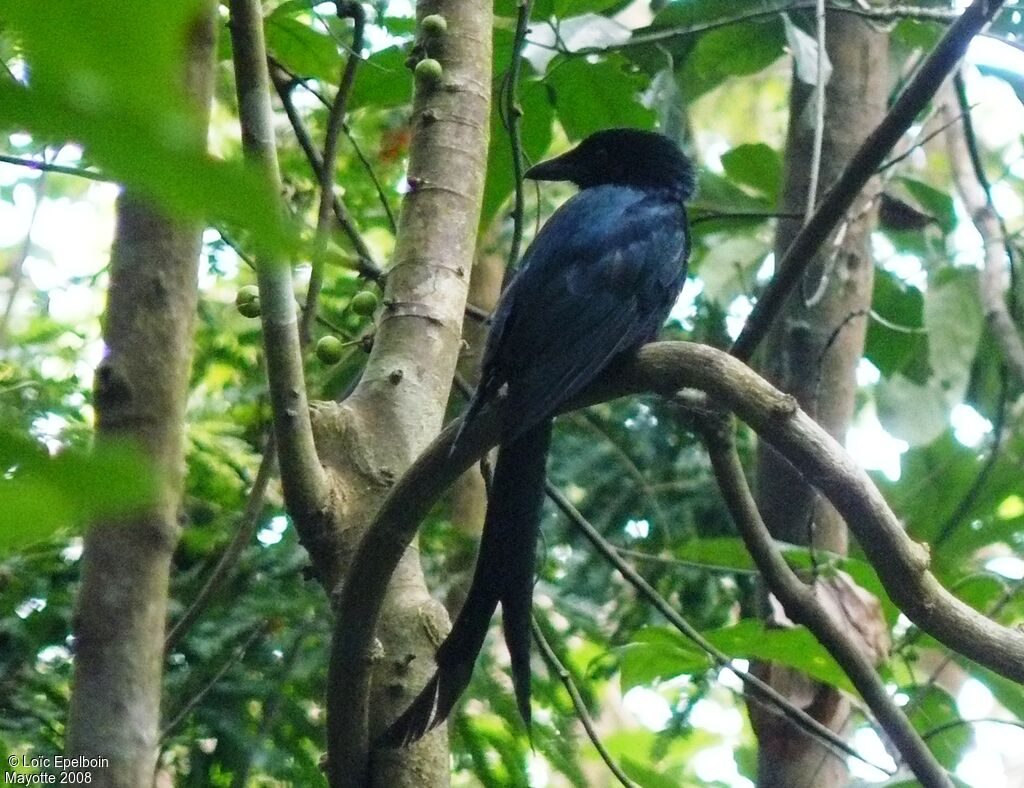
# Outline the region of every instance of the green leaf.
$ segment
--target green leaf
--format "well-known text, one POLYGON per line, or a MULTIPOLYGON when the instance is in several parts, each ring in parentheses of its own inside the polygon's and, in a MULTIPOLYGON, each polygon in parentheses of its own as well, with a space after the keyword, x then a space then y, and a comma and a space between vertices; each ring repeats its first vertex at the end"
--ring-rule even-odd
POLYGON ((757 659, 771 661, 803 671, 817 680, 851 692, 855 691, 847 676, 827 651, 804 626, 781 629, 768 627, 760 620, 744 619, 735 625, 702 633, 710 642, 733 658, 757 659))
POLYGON ((765 196, 769 204, 776 205, 782 181, 782 162, 779 153, 765 143, 739 145, 722 155, 721 161, 726 174, 731 181, 751 188, 765 196))
POLYGON ((926 446, 945 432, 948 427, 949 404, 946 393, 931 379, 924 384, 916 384, 898 372, 879 382, 875 390, 876 405, 879 421, 887 432, 913 446, 926 446))
MULTIPOLYGON (((541 20, 549 18, 554 14, 554 4, 555 0, 534 0, 531 10, 530 18, 534 20, 541 20)), ((520 6, 519 0, 495 0, 494 5, 494 12, 496 16, 511 17, 517 17, 520 6)))
POLYGON ((705 284, 705 294, 708 299, 724 308, 737 296, 750 294, 753 289, 756 273, 770 250, 766 242, 754 237, 740 235, 730 238, 724 235, 718 238, 708 237, 709 249, 699 260, 699 266, 695 266, 705 284))
POLYGON ((920 290, 904 283, 887 271, 876 268, 872 300, 872 309, 882 320, 871 319, 868 326, 865 355, 879 370, 884 377, 890 377, 899 371, 912 383, 923 384, 931 372, 927 362, 928 343, 926 334, 922 331, 924 323, 924 297, 920 290))
POLYGON ((692 207, 699 210, 718 213, 741 212, 760 212, 769 211, 774 208, 774 203, 765 198, 749 194, 727 178, 707 170, 701 170, 698 174, 698 187, 696 200, 692 203, 692 207))
POLYGON ((548 73, 547 82, 554 94, 554 101, 559 121, 570 139, 577 140, 601 129, 615 127, 652 128, 656 113, 640 104, 640 93, 647 84, 642 74, 628 73, 626 60, 619 55, 611 55, 593 64, 581 58, 559 61, 548 73))
MULTIPOLYGON (((780 542, 775 543, 788 563, 796 569, 825 568, 829 564, 849 574, 856 583, 880 600, 887 620, 894 621, 898 612, 888 596, 874 568, 868 562, 818 550, 813 553, 806 547, 780 542)), ((680 559, 718 569, 732 569, 738 572, 756 572, 757 568, 742 540, 736 536, 694 539, 676 549, 673 554, 680 559)))
POLYGON ((204 4, 196 0, 180 3, 141 2, 128 4, 107 0, 75 3, 74 11, 42 15, 32 0, 10 0, 4 7, 5 20, 22 42, 27 68, 32 77, 28 86, 0 80, 1 129, 28 132, 41 141, 59 144, 72 141, 85 145, 89 157, 108 175, 144 193, 170 211, 193 220, 208 217, 211 221, 242 228, 267 247, 278 249, 285 247, 285 227, 276 209, 278 198, 260 173, 210 158, 206 152, 206 138, 196 110, 183 91, 187 34, 204 4))
POLYGON ((621 0, 553 0, 553 15, 560 19, 564 19, 589 13, 600 13, 617 5, 621 5, 621 0))
MULTIPOLYGON (((502 123, 496 106, 492 108, 487 171, 481 215, 481 227, 487 227, 507 201, 514 188, 514 174, 509 136, 502 123)), ((553 109, 548 98, 547 90, 542 82, 531 80, 520 84, 519 103, 523 110, 520 127, 520 137, 526 162, 539 160, 546 152, 551 142, 552 135, 553 109)))
POLYGON ((403 47, 395 46, 373 53, 362 63, 357 71, 349 99, 349 108, 354 109, 366 107, 388 108, 406 105, 411 102, 413 91, 413 78, 405 63, 407 55, 403 47))
POLYGON ((115 517, 137 512, 155 502, 158 491, 156 478, 147 459, 136 449, 125 444, 98 445, 90 454, 69 448, 52 458, 34 442, 9 433, 2 436, 6 445, 0 459, 6 472, 0 479, 0 551, 9 551, 47 538, 60 529, 107 517, 115 517))
POLYGON ((939 190, 921 181, 906 177, 902 177, 898 179, 906 188, 919 204, 926 214, 934 218, 945 233, 950 233, 956 227, 956 217, 953 199, 948 193, 939 190))
POLYGON ((947 394, 947 402, 951 406, 961 402, 965 394, 972 364, 984 325, 984 319, 978 295, 977 271, 963 269, 946 269, 930 281, 924 299, 924 319, 929 339, 929 362, 939 386, 947 394))
POLYGON ((729 78, 757 73, 773 63, 784 54, 785 37, 782 24, 776 15, 763 22, 749 22, 711 30, 703 34, 687 58, 682 68, 680 79, 684 91, 691 100, 717 86, 729 78))
POLYGON ((683 560, 721 569, 733 569, 740 572, 757 572, 756 567, 743 541, 735 537, 716 537, 691 540, 674 551, 674 555, 683 560))
POLYGON ((672 629, 650 627, 639 631, 631 642, 622 649, 621 672, 621 684, 624 692, 636 686, 648 686, 659 680, 705 670, 711 667, 711 660, 691 642, 672 629))
MULTIPOLYGON (((934 685, 923 688, 911 687, 903 688, 903 692, 911 697, 906 707, 910 721, 921 735, 926 735, 948 724, 961 720, 955 701, 948 693, 934 685)), ((929 748, 942 766, 950 770, 955 769, 964 753, 973 740, 972 730, 969 725, 960 724, 945 729, 926 738, 929 748)))
POLYGON ((309 25, 279 12, 279 8, 267 18, 265 25, 268 51, 278 60, 294 73, 301 76, 312 77, 332 83, 339 79, 341 59, 334 39, 309 25))

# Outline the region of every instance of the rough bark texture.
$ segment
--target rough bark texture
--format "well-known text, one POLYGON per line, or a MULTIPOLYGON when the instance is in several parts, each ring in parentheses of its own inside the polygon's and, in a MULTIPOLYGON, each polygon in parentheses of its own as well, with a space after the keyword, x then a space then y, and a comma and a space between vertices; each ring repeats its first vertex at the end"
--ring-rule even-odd
MULTIPOLYGON (((91 785, 137 788, 152 783, 157 752, 164 638, 169 567, 178 532, 177 514, 183 475, 184 412, 193 341, 201 225, 173 220, 130 191, 118 201, 116 234, 111 256, 110 284, 104 332, 108 353, 96 371, 97 442, 127 438, 139 444, 159 474, 161 496, 152 509, 126 521, 96 523, 86 532, 75 631, 75 672, 67 740, 68 754, 106 758, 110 765, 92 770, 91 785)), ((196 106, 195 135, 204 140, 212 89, 214 34, 212 4, 207 3, 188 31, 186 77, 187 89, 196 106)))
MULTIPOLYGON (((486 163, 491 74, 491 13, 489 4, 439 0, 418 3, 416 17, 439 13, 447 19, 447 34, 431 46, 430 55, 441 62, 444 72, 440 86, 418 83, 411 121, 413 127, 409 171, 410 191, 405 198, 373 350, 359 386, 344 403, 318 403, 313 414, 318 448, 336 493, 333 519, 344 546, 336 577, 343 578, 349 561, 390 487, 438 432, 442 424, 461 343, 461 326, 473 261, 486 163)), ((362 785, 366 742, 338 749, 333 745, 364 725, 370 742, 406 707, 433 672, 435 651, 449 625, 446 612, 427 592, 415 543, 404 555, 390 583, 381 612, 367 720, 359 720, 358 703, 348 703, 349 682, 331 686, 333 706, 329 707, 330 773, 332 785, 362 785)), ((446 735, 441 729, 408 749, 375 753, 371 783, 392 788, 448 785, 450 769, 446 735)), ((346 610, 339 609, 340 626, 345 626, 346 610)))
MULTIPOLYGON (((855 316, 870 305, 873 274, 868 242, 875 212, 864 209, 873 189, 869 188, 852 209, 838 245, 828 244, 811 266, 801 289, 792 295, 767 338, 762 365, 769 380, 795 396, 805 410, 839 441, 843 440, 853 413, 856 392, 855 369, 863 350, 867 316, 855 316)), ((888 74, 886 37, 853 16, 833 13, 827 17, 827 49, 833 68, 827 91, 820 182, 824 190, 833 183, 864 139, 884 117, 888 74)), ((759 454, 759 505, 774 538, 843 553, 847 546, 846 525, 832 507, 815 495, 785 459, 765 445, 759 454)), ((749 711, 759 740, 759 785, 825 786, 846 784, 846 765, 818 744, 752 704, 749 711)), ((803 212, 805 208, 814 131, 808 121, 812 90, 794 79, 786 154, 783 212, 803 212)), ((849 721, 849 706, 836 690, 812 682, 802 674, 763 663, 754 670, 823 723, 840 732, 849 721)), ((799 221, 780 221, 776 242, 776 257, 780 258, 799 228, 799 221)))

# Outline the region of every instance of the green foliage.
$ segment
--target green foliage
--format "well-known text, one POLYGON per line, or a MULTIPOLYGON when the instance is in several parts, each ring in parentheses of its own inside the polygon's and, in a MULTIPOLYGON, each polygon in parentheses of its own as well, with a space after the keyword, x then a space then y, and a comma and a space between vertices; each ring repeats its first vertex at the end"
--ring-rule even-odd
POLYGON ((79 3, 74 13, 42 15, 30 0, 11 0, 3 10, 31 78, 28 85, 0 80, 0 103, 5 107, 0 123, 5 130, 27 130, 48 143, 59 144, 73 140, 85 144, 90 158, 109 175, 134 186, 176 212, 243 229, 265 244, 282 247, 285 236, 274 198, 263 179, 252 171, 208 157, 193 109, 185 97, 183 59, 189 29, 201 7, 199 0, 182 3, 139 2, 128 6, 107 0, 79 3))
POLYGON ((89 453, 69 448, 51 458, 43 446, 16 433, 0 433, 0 465, 5 471, 0 479, 0 554, 52 537, 58 530, 101 519, 125 517, 138 512, 156 501, 158 486, 156 475, 141 452, 126 444, 101 444, 89 453))
POLYGON ((553 93, 554 105, 561 125, 570 139, 577 140, 603 128, 621 126, 648 128, 653 124, 654 114, 640 103, 640 93, 646 81, 640 74, 630 72, 626 59, 618 55, 611 55, 594 64, 578 58, 571 59, 555 66, 548 73, 546 82, 553 93))
MULTIPOLYGON (((92 167, 151 196, 174 215, 202 219, 223 233, 206 235, 188 409, 182 530, 171 576, 170 625, 181 621, 238 531, 267 437, 269 417, 259 323, 238 313, 258 314, 258 297, 246 262, 265 246, 308 260, 319 197, 317 179, 281 113, 275 119, 289 225, 281 221, 265 182, 241 165, 229 39, 221 28, 209 156, 181 83, 184 31, 199 3, 75 3, 74 13, 40 14, 37 2, 10 0, 0 12, 0 57, 16 78, 0 77, 1 152, 92 167)), ((96 242, 85 230, 112 224, 112 189, 79 178, 0 165, 0 224, 19 229, 0 238, 0 469, 0 752, 61 752, 71 675, 71 624, 83 526, 126 517, 152 503, 161 483, 126 446, 91 446, 91 370, 102 353, 99 329, 109 232, 96 242), (40 213, 28 243, 27 211, 38 193, 40 213)), ((875 238, 876 273, 865 355, 881 378, 859 388, 858 419, 876 412, 888 432, 908 441, 899 479, 876 481, 912 537, 930 545, 933 572, 964 602, 1010 626, 1024 619, 1019 582, 993 571, 993 558, 1024 559, 1019 385, 1002 377, 1002 355, 985 325, 978 293, 977 257, 939 145, 895 164, 893 192, 935 221, 917 229, 880 231, 875 238), (964 403, 1004 430, 991 461, 992 433, 976 446, 960 442, 950 414, 964 403)), ((729 215, 777 211, 783 181, 786 29, 776 0, 745 9, 732 0, 683 0, 663 4, 631 41, 582 55, 561 51, 543 63, 529 47, 518 90, 523 159, 532 164, 601 127, 660 127, 683 140, 699 168, 690 274, 697 296, 665 333, 725 346, 742 307, 765 286, 759 275, 773 248, 773 219, 729 215)), ((272 483, 240 554, 207 607, 167 655, 160 767, 176 786, 319 784, 324 743, 323 693, 331 614, 323 591, 303 574, 309 562, 272 483)), ((756 569, 724 509, 702 448, 680 410, 659 398, 605 403, 559 420, 548 476, 648 582, 730 659, 774 661, 851 692, 849 681, 805 628, 768 628, 753 617, 759 598, 756 569)), ((713 786, 694 771, 702 753, 731 748, 740 775, 755 777, 755 742, 742 705, 709 657, 673 629, 552 509, 546 512, 536 591, 541 626, 602 732, 602 743, 640 786, 713 786), (740 719, 738 734, 706 730, 697 709, 740 719), (633 716, 635 696, 648 708, 664 704, 663 728, 633 716)), ((391 220, 405 187, 414 74, 406 59, 440 55, 433 47, 458 31, 431 23, 427 51, 416 50, 416 21, 379 4, 351 95, 335 176, 338 191, 376 262, 386 269, 395 238, 391 220)), ((534 760, 544 760, 554 785, 586 786, 606 770, 581 728, 563 681, 535 658, 533 739, 526 739, 509 692, 506 654, 494 637, 449 728, 456 785, 527 785, 534 760)), ((314 398, 343 399, 361 375, 382 289, 356 275, 353 243, 340 232, 331 238, 316 332, 332 346, 330 367, 307 351, 307 374, 314 398)), ((311 0, 267 4, 266 39, 273 59, 300 80, 290 95, 316 147, 323 144, 328 112, 314 93, 333 97, 347 53, 351 22, 321 13, 311 0)), ((909 699, 905 707, 932 747, 943 764, 954 770, 975 742, 952 697, 929 683, 931 670, 946 654, 934 640, 900 625, 884 676, 909 699)), ((468 579, 476 549, 447 500, 421 529, 420 547, 430 588, 455 600, 468 579)), ((510 143, 497 99, 492 105, 480 253, 506 256, 513 182, 510 143)), ((1009 206, 1010 241, 1019 252, 1021 219, 1011 205, 1024 191, 1016 146, 993 123, 978 122, 983 161, 1009 206)), ((842 570, 879 598, 890 629, 900 614, 855 544, 848 558, 780 544, 792 567, 828 574, 842 570)), ((617 15, 624 0, 535 0, 529 37, 584 14, 617 15)), ((510 67, 517 2, 496 0, 494 97, 510 67)), ((892 28, 894 62, 931 48, 944 25, 903 20, 892 28)), ((1010 717, 1024 718, 1022 688, 964 660, 965 674, 988 689, 1010 717)), ((525 238, 568 191, 544 186, 536 207, 528 187, 525 238)), ((741 459, 755 468, 754 436, 740 431, 741 459)), ((993 79, 1018 87, 1016 76, 990 70, 993 79)), ((991 32, 1013 33, 1006 14, 991 32)), ((792 15, 803 30, 811 16, 792 15)))

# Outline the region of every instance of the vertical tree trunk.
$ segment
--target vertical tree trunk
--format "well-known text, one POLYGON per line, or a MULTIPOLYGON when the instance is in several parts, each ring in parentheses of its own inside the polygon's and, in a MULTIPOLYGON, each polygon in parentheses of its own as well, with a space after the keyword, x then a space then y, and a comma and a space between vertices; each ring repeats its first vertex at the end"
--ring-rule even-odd
MULTIPOLYGON (((106 759, 110 765, 92 770, 91 785, 137 788, 152 784, 158 741, 163 653, 169 567, 178 532, 177 517, 183 473, 184 411, 191 359, 197 295, 197 265, 202 229, 198 223, 177 221, 160 212, 138 195, 128 191, 118 201, 116 234, 111 256, 110 283, 104 330, 107 355, 96 371, 95 394, 98 442, 126 439, 138 443, 159 475, 160 495, 154 507, 130 519, 96 523, 86 532, 75 631, 75 671, 67 740, 68 753, 106 759)), ((196 109, 193 134, 205 141, 213 81, 214 19, 212 3, 206 3, 189 27, 183 78, 196 109)))
MULTIPOLYGON (((828 244, 811 266, 801 289, 793 294, 766 340, 762 365, 767 376, 782 389, 794 394, 809 413, 841 442, 853 415, 856 389, 855 368, 862 354, 874 274, 868 245, 875 212, 863 210, 868 197, 862 196, 848 215, 849 222, 838 247, 828 244)), ((861 20, 846 14, 827 14, 827 51, 833 67, 827 90, 819 195, 829 188, 863 140, 883 117, 888 87, 887 37, 861 20)), ((787 462, 768 447, 761 446, 758 471, 760 507, 774 538, 841 553, 847 551, 846 525, 832 507, 815 497, 787 462)), ((819 788, 847 783, 846 762, 781 719, 751 703, 749 712, 759 740, 759 784, 763 786, 803 786, 819 788)), ((802 213, 806 205, 813 145, 813 90, 794 78, 785 164, 784 211, 802 213)), ((847 726, 850 716, 848 705, 837 690, 815 683, 800 673, 763 663, 754 669, 816 718, 839 732, 847 726)), ((780 221, 776 239, 776 258, 780 258, 800 226, 797 220, 780 221)))
MULTIPOLYGON (((447 20, 446 34, 432 45, 430 55, 441 63, 444 72, 438 86, 418 81, 410 122, 413 129, 408 172, 410 192, 405 196, 381 314, 378 318, 372 353, 358 387, 344 403, 318 403, 313 415, 318 449, 336 493, 331 517, 346 546, 335 577, 343 578, 354 551, 391 486, 436 435, 442 425, 461 342, 461 327, 475 250, 487 157, 491 76, 492 14, 490 4, 449 0, 419 0, 416 15, 440 14, 447 20)), ((355 709, 328 713, 330 784, 364 786, 366 745, 405 709, 433 673, 435 652, 448 626, 446 611, 428 593, 415 542, 400 561, 383 601, 376 636, 380 648, 374 660, 367 718, 359 719, 355 709)), ((371 784, 388 788, 436 788, 450 783, 450 754, 443 728, 408 748, 374 752, 371 784)), ((346 610, 339 610, 339 627, 345 627, 346 610)))

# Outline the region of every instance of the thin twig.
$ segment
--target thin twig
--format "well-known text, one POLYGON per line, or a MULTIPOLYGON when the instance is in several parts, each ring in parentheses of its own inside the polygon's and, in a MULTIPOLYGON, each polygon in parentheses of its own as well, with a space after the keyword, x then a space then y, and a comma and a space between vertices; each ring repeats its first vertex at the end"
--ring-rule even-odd
POLYGON ((805 208, 804 223, 808 221, 816 206, 821 165, 825 121, 826 99, 826 81, 823 76, 826 56, 826 25, 825 0, 817 0, 815 15, 817 43, 816 64, 816 83, 814 88, 815 110, 815 120, 811 163, 810 168, 808 190, 805 208))
POLYGON ((1014 720, 1009 720, 993 717, 983 717, 983 718, 951 720, 941 724, 923 733, 922 737, 926 740, 930 739, 948 730, 963 726, 982 724, 998 724, 1010 726, 1024 730, 1024 723, 1014 720))
POLYGON ((637 784, 629 778, 607 750, 597 732, 592 718, 570 672, 560 660, 545 637, 535 615, 531 623, 533 635, 541 654, 549 669, 562 683, 569 695, 577 715, 589 739, 608 768, 625 788, 637 788, 637 784))
POLYGON ((310 340, 312 327, 317 311, 319 295, 323 284, 325 259, 331 235, 331 217, 335 199, 334 179, 336 168, 338 138, 345 120, 347 105, 362 50, 365 21, 365 12, 358 0, 336 0, 337 12, 340 18, 350 17, 353 23, 351 52, 347 58, 339 82, 339 87, 329 111, 327 128, 318 176, 320 196, 309 283, 300 325, 300 339, 307 344, 310 340))
POLYGON ((777 273, 757 303, 731 350, 732 354, 742 360, 748 360, 767 333, 794 286, 802 280, 804 272, 815 258, 816 253, 888 154, 932 98, 951 71, 956 67, 971 40, 999 12, 1004 0, 975 0, 952 25, 910 81, 878 127, 866 138, 810 219, 797 234, 777 265, 777 273))
POLYGON ((256 531, 267 488, 272 477, 276 461, 276 451, 273 436, 269 435, 267 440, 262 458, 233 537, 190 606, 169 631, 165 639, 165 653, 170 653, 183 636, 206 609, 210 601, 221 586, 256 531))
POLYGON ((518 262, 523 232, 524 210, 523 158, 521 134, 522 109, 518 102, 518 84, 520 76, 523 48, 527 32, 532 4, 532 0, 519 0, 518 5, 516 28, 513 41, 511 60, 504 87, 503 117, 510 144, 513 168, 514 188, 514 205, 512 213, 513 228, 508 258, 502 284, 503 291, 509 282, 518 262))
POLYGON ((56 164, 29 158, 18 157, 0 153, 0 163, 24 167, 42 172, 47 172, 73 176, 100 182, 114 182, 113 178, 102 173, 87 169, 56 164))
POLYGON ((882 174, 907 158, 916 150, 920 148, 952 126, 962 120, 977 105, 972 105, 966 113, 961 113, 950 120, 944 123, 938 128, 932 131, 913 145, 909 146, 907 150, 887 160, 877 168, 876 174, 882 174))
MULTIPOLYGON (((663 28, 653 32, 636 35, 623 42, 599 46, 583 47, 571 50, 561 41, 557 40, 555 45, 532 41, 527 41, 532 45, 568 56, 575 57, 606 53, 634 47, 667 42, 730 26, 772 17, 790 11, 816 8, 818 0, 793 0, 772 5, 768 4, 757 10, 700 23, 663 28)), ((908 19, 946 23, 954 22, 960 15, 957 11, 906 5, 866 8, 861 5, 832 2, 827 4, 830 11, 845 13, 880 22, 892 22, 908 19)))
POLYGON ((743 575, 758 575, 759 571, 755 569, 743 569, 730 566, 717 566, 699 562, 700 561, 682 559, 675 557, 657 555, 627 548, 617 546, 613 548, 621 555, 629 557, 639 561, 651 562, 674 566, 697 569, 710 573, 718 572, 743 575))
POLYGON ((723 220, 768 219, 800 219, 804 215, 797 213, 770 211, 724 212, 715 211, 706 213, 699 213, 690 217, 689 222, 690 226, 694 226, 704 222, 723 220))
POLYGON ((237 647, 233 653, 202 688, 198 690, 193 696, 186 701, 172 719, 161 729, 159 738, 164 741, 180 723, 184 721, 191 712, 220 681, 232 667, 240 661, 255 642, 266 634, 269 628, 269 622, 265 621, 256 626, 244 642, 237 647))
POLYGON ((348 125, 344 124, 342 129, 351 146, 375 189, 378 199, 387 218, 392 234, 397 233, 398 226, 396 217, 379 179, 370 160, 363 151, 348 125))
POLYGON ((865 758, 838 735, 784 697, 768 684, 755 676, 736 667, 730 657, 712 644, 687 620, 680 614, 634 569, 619 557, 617 552, 553 484, 546 482, 547 495, 585 538, 620 574, 682 634, 708 655, 719 668, 729 670, 743 682, 751 696, 768 710, 777 713, 793 725, 817 739, 825 746, 860 760, 888 774, 892 772, 865 758))
MULTIPOLYGON (((319 182, 323 168, 321 158, 291 96, 294 80, 288 77, 278 64, 274 63, 270 73, 273 84, 296 138, 308 161, 313 172, 319 182)), ((341 198, 335 192, 332 196, 332 206, 336 220, 356 252, 356 269, 361 276, 379 283, 384 280, 384 273, 373 257, 373 253, 363 238, 341 198)))

